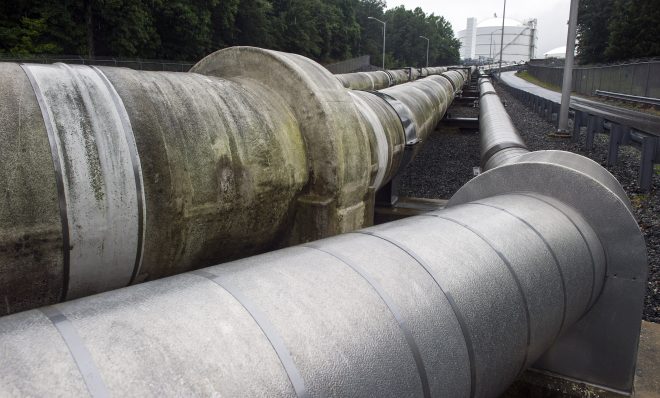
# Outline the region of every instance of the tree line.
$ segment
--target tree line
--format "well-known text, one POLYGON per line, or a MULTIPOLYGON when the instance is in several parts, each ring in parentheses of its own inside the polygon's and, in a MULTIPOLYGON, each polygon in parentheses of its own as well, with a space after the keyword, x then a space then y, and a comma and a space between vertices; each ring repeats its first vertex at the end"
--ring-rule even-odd
POLYGON ((459 58, 460 43, 454 36, 451 25, 443 17, 425 13, 421 8, 410 10, 402 6, 387 10, 383 0, 13 0, 0 2, 0 54, 19 56, 33 54, 63 54, 90 57, 100 56, 152 58, 185 61, 195 61, 220 48, 238 45, 249 45, 297 53, 327 63, 367 54, 371 55, 373 64, 380 65, 382 58, 382 24, 368 18, 373 17, 387 22, 386 67, 423 66, 426 61, 426 42, 420 35, 430 38, 429 63, 433 65, 456 63, 459 58))
POLYGON ((580 0, 578 19, 578 56, 581 63, 590 63, 609 62, 637 58, 660 56, 660 1, 656 0, 580 0))

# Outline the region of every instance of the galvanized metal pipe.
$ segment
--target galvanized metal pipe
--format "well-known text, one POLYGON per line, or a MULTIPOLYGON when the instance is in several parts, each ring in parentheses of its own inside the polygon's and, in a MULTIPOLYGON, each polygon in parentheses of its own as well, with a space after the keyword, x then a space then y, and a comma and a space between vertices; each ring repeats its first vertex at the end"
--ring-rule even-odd
POLYGON ((145 72, 121 68, 0 63, 0 133, 4 163, 0 176, 7 193, 0 198, 0 314, 10 313, 166 276, 267 250, 354 230, 371 224, 374 192, 396 174, 415 153, 403 150, 411 134, 424 139, 453 99, 453 90, 446 82, 414 82, 389 92, 392 102, 370 93, 361 94, 344 89, 332 74, 316 63, 301 56, 247 47, 225 49, 202 60, 191 73, 145 72))
POLYGON ((488 78, 480 78, 478 82, 480 95, 479 106, 479 115, 481 162, 482 170, 486 170, 512 162, 519 156, 529 152, 524 142, 519 134, 490 81, 488 78))
POLYGON ((596 229, 608 258, 603 290, 593 308, 571 328, 532 366, 536 369, 561 377, 581 381, 630 394, 633 386, 647 271, 646 251, 632 212, 632 207, 625 192, 613 176, 593 161, 574 154, 556 151, 528 152, 490 83, 487 79, 480 79, 480 128, 482 161, 484 172, 460 189, 448 204, 462 203, 516 191, 531 191, 559 198, 590 220, 590 224, 596 229))

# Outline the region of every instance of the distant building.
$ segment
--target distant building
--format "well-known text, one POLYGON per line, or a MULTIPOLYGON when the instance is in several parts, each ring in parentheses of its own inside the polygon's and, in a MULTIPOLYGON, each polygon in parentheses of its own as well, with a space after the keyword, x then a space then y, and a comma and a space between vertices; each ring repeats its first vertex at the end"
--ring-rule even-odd
MULTIPOLYGON (((548 51, 548 52, 544 53, 544 57, 546 58, 550 58, 565 59, 566 51, 566 46, 561 46, 548 51)), ((577 55, 577 53, 575 50, 575 55, 577 55)))
MULTIPOLYGON (((499 61, 502 29, 502 19, 496 18, 487 19, 477 24, 475 18, 468 18, 466 29, 459 32, 458 34, 461 45, 460 55, 462 59, 479 60, 483 62, 489 62, 490 60, 499 61)), ((537 35, 537 19, 531 19, 521 22, 514 19, 506 18, 504 22, 504 42, 502 59, 507 62, 518 61, 527 61, 536 57, 537 35)))
POLYGON ((467 19, 467 29, 463 31, 465 34, 460 38, 461 42, 460 57, 463 59, 475 59, 475 49, 477 28, 477 19, 473 17, 467 19))

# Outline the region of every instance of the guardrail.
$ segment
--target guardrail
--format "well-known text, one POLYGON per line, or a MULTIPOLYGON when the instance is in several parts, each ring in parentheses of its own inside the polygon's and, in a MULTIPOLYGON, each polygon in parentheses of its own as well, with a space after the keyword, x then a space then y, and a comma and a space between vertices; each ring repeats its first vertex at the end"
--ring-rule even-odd
POLYGON ((643 104, 651 105, 656 106, 660 106, 660 99, 640 96, 636 96, 627 94, 611 92, 607 91, 599 90, 595 91, 596 96, 599 96, 610 99, 614 99, 643 104))
MULTIPOLYGON (((641 119, 638 112, 573 97, 571 101, 570 109, 573 115, 573 129, 571 133, 571 139, 576 142, 580 141, 582 127, 586 127, 585 150, 593 151, 595 135, 601 133, 609 133, 607 165, 614 165, 618 158, 618 150, 621 145, 634 145, 640 148, 641 154, 638 183, 642 190, 647 191, 651 189, 654 170, 654 165, 660 164, 660 118, 648 114, 641 119)), ((518 88, 512 87, 503 83, 504 87, 523 103, 557 126, 560 103, 518 88)))
MULTIPOLYGON (((652 98, 660 98, 660 60, 649 61, 617 65, 591 66, 577 66, 573 69, 572 90, 582 95, 592 95, 596 90, 600 90, 652 98)), ((527 69, 531 75, 547 83, 557 86, 561 86, 563 77, 563 66, 547 66, 528 64, 527 69)))

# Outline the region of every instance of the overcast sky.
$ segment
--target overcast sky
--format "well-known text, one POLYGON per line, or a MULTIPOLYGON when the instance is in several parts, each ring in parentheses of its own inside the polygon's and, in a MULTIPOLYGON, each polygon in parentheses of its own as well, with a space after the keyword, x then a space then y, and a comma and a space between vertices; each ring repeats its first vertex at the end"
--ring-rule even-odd
MULTIPOLYGON (((570 0, 507 0, 506 17, 521 21, 525 19, 534 18, 538 19, 538 38, 537 57, 543 57, 544 53, 551 49, 566 45, 567 25, 569 10, 570 0)), ((502 15, 503 0, 386 0, 388 9, 402 4, 410 10, 420 6, 427 14, 431 13, 445 17, 451 24, 457 37, 459 31, 466 28, 466 20, 470 17, 476 17, 478 22, 492 17, 495 12, 500 19, 502 15)))

